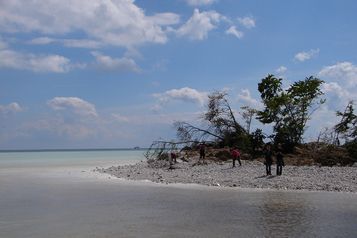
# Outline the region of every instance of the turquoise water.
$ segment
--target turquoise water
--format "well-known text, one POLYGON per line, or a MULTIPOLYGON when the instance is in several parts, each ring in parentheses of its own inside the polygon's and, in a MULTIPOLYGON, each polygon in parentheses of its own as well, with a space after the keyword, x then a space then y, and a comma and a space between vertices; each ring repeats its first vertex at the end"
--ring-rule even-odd
POLYGON ((145 151, 143 150, 102 150, 94 151, 59 151, 27 152, 4 152, 0 153, 0 169, 34 168, 40 168, 77 167, 92 167, 90 166, 99 167, 136 162, 145 159, 143 155, 145 151))
POLYGON ((357 237, 357 194, 318 192, 306 192, 234 189, 188 185, 167 185, 144 182, 135 182, 117 179, 93 172, 94 167, 109 166, 136 162, 144 159, 142 151, 64 151, 60 152, 24 152, 0 153, 0 238, 11 238, 25 237, 30 238, 81 238, 154 237, 273 237, 357 237))

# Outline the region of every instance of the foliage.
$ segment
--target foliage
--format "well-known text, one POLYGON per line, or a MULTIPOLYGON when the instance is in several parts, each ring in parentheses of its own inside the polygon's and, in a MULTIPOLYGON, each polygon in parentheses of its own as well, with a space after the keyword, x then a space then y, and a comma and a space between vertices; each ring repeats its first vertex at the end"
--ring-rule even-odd
POLYGON ((222 146, 227 145, 231 146, 237 143, 242 144, 247 140, 247 134, 244 128, 238 123, 236 119, 233 111, 227 99, 227 94, 224 92, 212 92, 208 97, 207 111, 203 115, 202 117, 207 126, 203 129, 199 127, 193 125, 186 122, 175 122, 174 125, 177 130, 177 134, 178 138, 182 141, 206 141, 210 139, 215 141, 222 146))
POLYGON ((344 166, 353 164, 353 160, 349 155, 348 151, 345 148, 333 145, 328 145, 323 147, 317 151, 313 152, 315 155, 315 162, 319 163, 322 166, 329 166, 340 165, 344 166))
POLYGON ((251 148, 250 152, 252 156, 253 159, 257 157, 262 152, 261 150, 264 146, 264 140, 266 137, 262 131, 261 129, 257 129, 252 133, 250 135, 250 148, 251 148))
POLYGON ((220 150, 222 151, 218 151, 215 155, 215 159, 216 158, 219 160, 226 161, 231 159, 232 157, 230 152, 226 150, 220 150))
POLYGON ((250 131, 252 120, 254 116, 257 112, 257 110, 248 106, 245 106, 241 107, 241 111, 242 110, 241 114, 245 123, 246 123, 246 128, 245 128, 247 133, 248 133, 249 135, 250 131))
POLYGON ((342 134, 346 140, 351 139, 356 139, 357 135, 357 116, 354 112, 353 101, 350 101, 346 107, 344 112, 340 112, 340 111, 337 112, 337 116, 341 117, 341 121, 336 125, 335 126, 335 130, 337 134, 337 139, 340 134, 342 134))
POLYGON ((355 139, 353 140, 348 142, 344 144, 344 148, 346 148, 350 157, 351 157, 351 163, 353 163, 357 162, 357 139, 355 139))
POLYGON ((273 135, 275 144, 282 144, 285 150, 291 151, 294 147, 296 145, 301 143, 306 124, 312 114, 319 106, 325 102, 324 100, 317 100, 323 93, 320 88, 323 82, 323 81, 312 76, 308 77, 304 80, 293 83, 288 89, 284 90, 282 86, 282 78, 277 78, 273 75, 269 75, 258 84, 258 91, 260 92, 262 101, 264 105, 264 109, 257 112, 257 119, 264 124, 269 124, 274 123, 273 129, 275 134, 273 135))

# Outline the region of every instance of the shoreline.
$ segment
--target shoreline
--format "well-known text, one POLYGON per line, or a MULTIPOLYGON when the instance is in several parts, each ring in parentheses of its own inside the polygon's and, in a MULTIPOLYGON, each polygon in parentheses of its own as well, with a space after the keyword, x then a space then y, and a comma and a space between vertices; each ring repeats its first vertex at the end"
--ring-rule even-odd
MULTIPOLYGON (((357 169, 354 167, 330 167, 308 166, 284 166, 282 176, 265 176, 265 166, 260 161, 252 161, 242 160, 242 166, 238 166, 233 169, 231 162, 224 162, 218 163, 208 160, 206 164, 197 164, 197 160, 193 160, 189 162, 178 161, 171 170, 164 161, 158 161, 153 164, 149 164, 145 161, 139 162, 135 164, 104 168, 97 168, 95 171, 113 176, 122 179, 146 182, 147 181, 160 184, 171 184, 194 185, 213 187, 220 187, 264 190, 293 191, 319 191, 357 193, 357 169)), ((275 173, 275 167, 273 164, 271 172, 275 173)))

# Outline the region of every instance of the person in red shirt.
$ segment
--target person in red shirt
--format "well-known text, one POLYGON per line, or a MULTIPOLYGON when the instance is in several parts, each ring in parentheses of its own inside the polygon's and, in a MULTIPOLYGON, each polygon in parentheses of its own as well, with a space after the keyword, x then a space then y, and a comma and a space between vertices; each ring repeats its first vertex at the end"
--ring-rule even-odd
POLYGON ((238 160, 240 166, 241 166, 240 153, 240 152, 237 148, 233 148, 231 151, 231 153, 233 160, 233 167, 235 167, 235 161, 238 160))

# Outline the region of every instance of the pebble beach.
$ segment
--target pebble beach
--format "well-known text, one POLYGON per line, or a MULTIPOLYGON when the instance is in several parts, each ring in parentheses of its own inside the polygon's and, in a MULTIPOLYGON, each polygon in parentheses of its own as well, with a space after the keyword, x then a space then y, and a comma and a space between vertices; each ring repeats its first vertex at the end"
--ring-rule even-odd
POLYGON ((174 183, 191 184, 197 184, 211 186, 270 189, 281 190, 297 190, 320 191, 348 192, 357 193, 357 167, 336 167, 302 166, 294 166, 288 165, 283 168, 283 172, 281 176, 274 176, 276 167, 273 164, 272 169, 273 176, 265 176, 265 168, 264 164, 258 161, 254 161, 242 160, 242 166, 232 167, 232 162, 219 162, 207 161, 204 163, 198 163, 197 159, 188 162, 179 161, 171 167, 164 161, 156 161, 153 163, 148 163, 144 161, 131 165, 120 166, 107 168, 96 168, 97 171, 111 175, 120 178, 132 180, 148 180, 157 183, 161 183, 170 184, 174 183))

